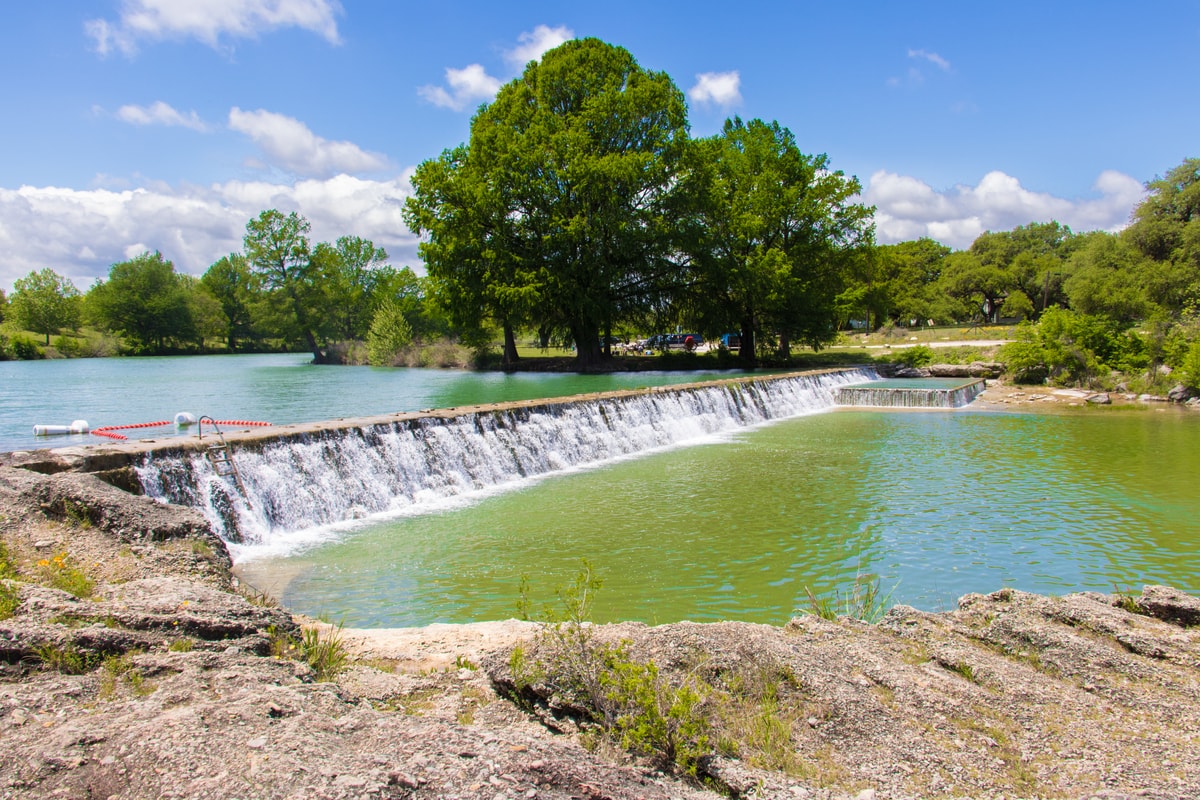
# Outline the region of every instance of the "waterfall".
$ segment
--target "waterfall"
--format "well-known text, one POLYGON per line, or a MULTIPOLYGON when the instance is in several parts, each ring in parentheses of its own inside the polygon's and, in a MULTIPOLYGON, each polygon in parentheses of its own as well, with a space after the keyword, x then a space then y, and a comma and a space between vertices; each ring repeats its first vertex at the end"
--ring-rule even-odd
POLYGON ((569 469, 583 468, 689 443, 770 421, 833 408, 839 387, 876 378, 872 369, 856 369, 606 394, 563 401, 541 401, 459 412, 419 415, 365 425, 286 433, 233 447, 244 496, 227 477, 219 476, 202 452, 162 451, 147 455, 136 470, 145 493, 158 500, 198 507, 225 541, 238 545, 268 545, 300 532, 373 515, 416 513, 437 509, 453 499, 477 496, 569 469))
POLYGON ((959 408, 970 403, 984 390, 985 385, 983 380, 976 380, 954 388, 935 388, 931 389, 906 387, 902 388, 883 386, 854 386, 840 388, 837 394, 838 405, 857 407, 908 408, 938 409, 959 408))

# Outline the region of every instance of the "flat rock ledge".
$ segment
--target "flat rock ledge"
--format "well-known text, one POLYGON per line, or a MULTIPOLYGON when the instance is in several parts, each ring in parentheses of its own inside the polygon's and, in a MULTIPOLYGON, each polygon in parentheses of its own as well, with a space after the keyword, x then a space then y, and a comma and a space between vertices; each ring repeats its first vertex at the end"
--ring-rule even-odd
MULTIPOLYGON (((514 646, 534 655, 544 643, 535 624, 514 621, 405 630, 341 632, 352 661, 332 682, 320 682, 310 667, 279 649, 306 622, 239 593, 206 536, 167 506, 160 531, 138 524, 140 504, 96 518, 62 510, 51 491, 73 502, 97 487, 53 482, 62 476, 23 476, 0 468, 0 532, 19 577, 4 582, 20 601, 0 632, 0 798, 588 798, 808 798, 862 800, 889 798, 1195 798, 1200 791, 1200 599, 1168 587, 1146 586, 1139 595, 1076 594, 1055 598, 1009 590, 965 596, 955 610, 935 614, 897 605, 877 624, 802 616, 781 627, 743 623, 612 624, 589 629, 598 641, 623 642, 632 657, 653 660, 667 680, 695 674, 715 682, 730 674, 780 675, 775 717, 789 732, 787 772, 725 754, 702 759, 698 781, 663 772, 610 746, 590 749, 568 720, 521 709, 507 698, 517 685, 509 665, 514 646), (37 561, 64 551, 97 579, 84 600, 39 582, 37 561), (80 670, 47 668, 52 653, 74 653, 80 670)), ((96 489, 101 504, 120 499, 96 489)))

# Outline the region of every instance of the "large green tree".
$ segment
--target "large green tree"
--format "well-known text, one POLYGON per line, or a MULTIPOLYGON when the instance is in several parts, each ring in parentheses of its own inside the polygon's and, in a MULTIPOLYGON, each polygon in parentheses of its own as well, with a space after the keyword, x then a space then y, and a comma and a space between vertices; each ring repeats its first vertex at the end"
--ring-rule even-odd
POLYGON ((189 287, 175 271, 173 264, 158 251, 145 253, 132 259, 112 265, 107 280, 94 285, 88 292, 87 302, 91 315, 98 326, 121 335, 137 350, 162 353, 170 344, 179 344, 195 340, 196 330, 189 303, 189 287))
POLYGON ((262 285, 270 294, 277 309, 286 309, 298 335, 312 354, 315 363, 327 363, 329 356, 319 331, 323 302, 323 295, 308 236, 311 225, 304 217, 295 212, 286 215, 275 209, 267 209, 247 223, 244 244, 247 263, 262 285))
POLYGON ((241 342, 252 335, 252 307, 255 299, 252 275, 245 257, 239 253, 233 253, 220 259, 209 267, 200 280, 200 288, 217 301, 224 324, 224 334, 229 352, 236 352, 241 342))
POLYGON ((455 317, 484 313, 506 328, 506 341, 513 323, 565 329, 576 346, 578 368, 589 369, 603 358, 601 339, 624 317, 640 313, 653 302, 660 282, 672 274, 676 256, 667 211, 679 186, 677 171, 687 139, 686 106, 681 92, 666 74, 643 69, 626 50, 594 39, 567 41, 527 66, 522 76, 503 87, 494 102, 479 111, 472 123, 470 143, 421 166, 413 179, 417 194, 406 205, 410 226, 427 236, 421 251, 430 274, 455 317))
POLYGON ((787 356, 792 339, 817 347, 836 336, 836 302, 853 259, 860 256, 871 240, 870 209, 850 201, 861 190, 858 181, 830 168, 826 155, 809 156, 800 151, 791 132, 777 123, 733 119, 726 121, 722 134, 696 143, 695 178, 687 187, 698 197, 699 235, 691 243, 699 278, 700 309, 712 324, 740 329, 741 341, 740 357, 748 364, 757 359, 757 339, 765 332, 777 337, 780 353, 787 356))
POLYGON ((10 314, 22 328, 45 335, 45 345, 50 343, 50 336, 65 328, 76 328, 80 320, 80 293, 69 279, 56 273, 51 269, 47 268, 39 271, 32 272, 14 282, 14 291, 10 304, 10 314))
POLYGON ((316 245, 311 256, 315 273, 324 297, 321 329, 330 337, 337 340, 365 339, 374 314, 377 288, 386 287, 393 278, 395 270, 386 264, 388 256, 384 249, 376 246, 369 240, 354 236, 342 236, 333 244, 322 242, 316 245))
POLYGON ((1163 176, 1147 183, 1148 196, 1133 212, 1133 223, 1122 235, 1148 257, 1143 282, 1149 299, 1172 314, 1200 314, 1200 158, 1186 160, 1163 176))

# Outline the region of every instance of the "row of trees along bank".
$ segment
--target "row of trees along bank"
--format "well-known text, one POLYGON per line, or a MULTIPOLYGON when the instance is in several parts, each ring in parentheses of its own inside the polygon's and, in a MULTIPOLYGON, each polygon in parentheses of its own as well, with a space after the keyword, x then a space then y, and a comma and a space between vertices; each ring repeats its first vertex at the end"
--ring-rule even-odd
POLYGON ((642 69, 626 50, 590 39, 568 42, 532 64, 473 117, 469 140, 418 166, 404 215, 421 238, 427 277, 387 265, 383 250, 353 235, 312 245, 304 218, 270 209, 248 223, 242 252, 223 257, 199 279, 180 274, 157 252, 114 265, 108 277, 83 294, 48 269, 18 281, 6 314, 17 324, 46 336, 84 321, 119 337, 138 353, 201 349, 204 341, 222 336, 229 350, 304 347, 320 362, 342 361, 350 343, 366 341, 373 361, 383 364, 407 338, 451 335, 481 349, 501 336, 505 364, 518 361, 517 337, 575 345, 577 365, 586 370, 607 357, 610 339, 681 328, 714 336, 740 332, 740 357, 747 366, 767 354, 787 356, 794 343, 821 348, 850 326, 1040 321, 1051 310, 1052 325, 1019 333, 1028 346, 1013 357, 1058 380, 1091 381, 1108 373, 1180 366, 1200 334, 1200 160, 1190 159, 1147 184, 1148 192, 1125 231, 1076 233, 1054 221, 983 234, 959 253, 930 239, 874 247, 870 209, 854 202, 860 184, 832 169, 825 155, 804 155, 790 132, 775 122, 728 120, 720 135, 690 138, 683 96, 667 74, 642 69))

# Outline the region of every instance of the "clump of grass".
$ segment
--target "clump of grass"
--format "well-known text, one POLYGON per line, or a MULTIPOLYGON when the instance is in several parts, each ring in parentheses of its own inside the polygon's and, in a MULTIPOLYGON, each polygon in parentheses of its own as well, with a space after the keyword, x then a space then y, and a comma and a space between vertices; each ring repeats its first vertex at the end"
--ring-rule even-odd
POLYGON ((188 637, 172 640, 168 646, 168 652, 181 653, 191 652, 194 648, 194 641, 188 637))
POLYGON ((891 600, 895 587, 885 593, 881 591, 881 580, 877 575, 860 573, 843 597, 841 589, 836 589, 830 594, 819 596, 814 593, 810 587, 804 587, 808 603, 807 607, 801 608, 798 612, 814 615, 827 620, 835 620, 841 617, 846 617, 870 623, 876 623, 884 616, 891 605, 891 600))
POLYGON ((1145 615, 1146 611, 1142 606, 1137 596, 1132 589, 1114 587, 1113 605, 1129 613, 1141 615, 1145 615))
POLYGON ((278 607, 279 603, 276 599, 264 591, 259 590, 247 583, 241 582, 238 587, 237 592, 252 605, 258 607, 271 608, 278 607))
MULTIPOLYGON (((16 568, 12 561, 7 548, 3 541, 0 539, 0 579, 16 579, 18 575, 16 568)), ((0 522, 5 520, 0 516, 0 522)))
POLYGON ((35 655, 44 668, 65 674, 74 675, 82 674, 88 671, 92 665, 93 657, 69 644, 60 646, 52 644, 46 644, 35 648, 35 655))
MULTIPOLYGON (((791 735, 802 705, 796 701, 798 686, 794 674, 779 665, 756 665, 713 676, 705 658, 665 673, 654 660, 634 657, 629 640, 614 644, 598 641, 587 617, 601 581, 585 560, 573 583, 558 590, 561 610, 547 612, 532 648, 514 647, 509 660, 518 702, 550 705, 554 711, 575 717, 592 746, 613 745, 696 779, 705 756, 717 753, 736 755, 754 765, 801 774, 805 767, 796 755, 791 735)), ((532 606, 523 580, 521 610, 527 613, 532 606)))
POLYGON ((316 681, 330 681, 345 668, 350 658, 342 637, 343 624, 339 623, 335 626, 312 626, 303 629, 299 647, 303 660, 316 672, 316 681))
POLYGON ((327 625, 312 625, 302 629, 299 640, 271 626, 268 631, 271 656, 278 658, 285 658, 303 661, 314 670, 317 682, 330 681, 348 665, 349 655, 342 636, 343 624, 339 623, 335 626, 327 625))
POLYGON ((131 691, 135 696, 144 697, 154 692, 156 687, 145 679, 141 672, 134 666, 128 654, 122 655, 111 655, 105 658, 101 665, 102 671, 99 693, 100 699, 109 699, 115 695, 117 687, 122 679, 129 685, 131 691))
POLYGON ((37 564, 42 576, 48 585, 66 592, 80 598, 86 598, 92 595, 94 588, 94 582, 82 570, 75 566, 65 551, 47 559, 38 560, 37 564))
POLYGON ((6 580, 0 579, 0 620, 6 620, 12 618, 15 614, 20 605, 20 600, 19 591, 16 586, 9 584, 6 580))

